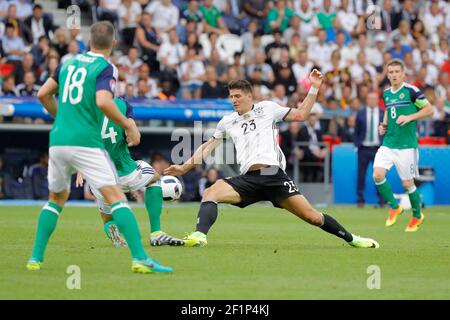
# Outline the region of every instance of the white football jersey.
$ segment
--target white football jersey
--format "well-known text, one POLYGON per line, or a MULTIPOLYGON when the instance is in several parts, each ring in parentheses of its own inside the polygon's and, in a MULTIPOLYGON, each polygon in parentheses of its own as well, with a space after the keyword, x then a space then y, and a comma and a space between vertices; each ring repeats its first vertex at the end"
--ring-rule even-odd
POLYGON ((254 105, 251 111, 241 115, 236 112, 225 116, 220 120, 213 136, 216 139, 224 139, 229 136, 235 145, 237 162, 240 166, 240 173, 244 175, 253 164, 262 164, 278 166, 284 171, 286 166, 286 159, 278 143, 278 133, 277 122, 283 120, 291 108, 283 107, 274 102, 268 101, 262 101, 254 105))

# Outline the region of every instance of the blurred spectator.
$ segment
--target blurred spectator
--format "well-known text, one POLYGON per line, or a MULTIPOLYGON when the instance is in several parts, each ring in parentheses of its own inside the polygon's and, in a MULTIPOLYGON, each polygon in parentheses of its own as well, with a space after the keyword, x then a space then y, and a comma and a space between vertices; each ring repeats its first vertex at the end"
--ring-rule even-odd
POLYGON ((139 25, 136 30, 136 35, 135 37, 141 50, 141 56, 144 62, 148 64, 152 72, 159 72, 160 68, 160 64, 157 58, 158 51, 159 51, 162 40, 156 29, 152 25, 152 18, 150 14, 146 12, 142 12, 141 21, 139 25))
POLYGON ((252 41, 251 46, 246 49, 244 49, 244 52, 247 65, 248 64, 254 63, 255 57, 257 52, 263 53, 264 54, 265 52, 264 47, 261 40, 262 40, 262 34, 258 32, 253 36, 253 40, 252 41))
POLYGON ((25 45, 21 37, 16 34, 16 29, 13 23, 7 23, 5 27, 6 28, 5 37, 3 37, 2 42, 3 51, 7 56, 8 63, 17 62, 21 62, 26 50, 25 45))
POLYGON ((55 31, 52 47, 58 52, 59 57, 62 57, 68 53, 68 44, 67 37, 65 29, 60 28, 55 31))
POLYGON ((219 171, 216 168, 212 167, 205 171, 205 176, 200 179, 199 182, 199 192, 200 196, 203 196, 204 190, 212 186, 220 177, 219 171))
POLYGON ((258 22, 258 30, 263 32, 264 28, 264 23, 266 19, 268 13, 269 7, 268 5, 269 1, 267 0, 245 0, 247 1, 243 1, 243 9, 248 16, 258 22))
POLYGON ((124 69, 125 73, 126 82, 131 83, 137 83, 139 75, 139 68, 142 66, 143 62, 139 57, 139 53, 137 47, 129 47, 126 57, 125 55, 119 58, 118 63, 119 66, 124 69))
POLYGON ((205 58, 202 45, 199 43, 199 39, 196 33, 189 33, 187 36, 185 48, 185 52, 187 52, 187 49, 192 48, 196 50, 198 58, 203 61, 205 58))
POLYGON ((414 24, 412 28, 412 32, 411 33, 414 40, 416 41, 420 38, 423 37, 427 37, 428 33, 422 20, 417 20, 414 24))
POLYGON ((182 99, 201 99, 201 88, 205 79, 205 71, 203 63, 197 59, 197 52, 195 48, 189 48, 187 52, 186 60, 181 64, 178 71, 181 87, 180 86, 181 94, 182 99))
POLYGON ((433 131, 432 135, 434 136, 441 137, 446 137, 448 129, 447 128, 450 121, 450 115, 445 112, 445 108, 444 99, 437 99, 434 105, 433 106, 433 110, 432 123, 433 131))
POLYGON ((48 199, 48 182, 47 178, 48 172, 48 159, 49 161, 48 153, 45 151, 40 153, 38 162, 30 166, 28 170, 28 175, 30 176, 33 188, 34 199, 42 199, 40 200, 48 199))
POLYGON ((418 12, 415 7, 415 1, 411 0, 404 0, 403 3, 402 9, 400 11, 400 20, 405 20, 409 22, 409 25, 413 25, 419 17, 418 12))
POLYGON ((400 17, 399 13, 395 11, 395 9, 392 4, 392 0, 384 0, 383 5, 381 11, 381 16, 382 30, 388 33, 392 32, 392 31, 398 27, 398 25, 400 17))
POLYGON ((31 51, 32 54, 36 65, 42 69, 44 69, 47 56, 49 55, 50 47, 50 43, 48 39, 45 35, 43 35, 39 37, 38 43, 32 46, 31 51))
POLYGON ((31 43, 33 39, 33 37, 30 30, 20 18, 18 17, 17 12, 17 5, 16 3, 11 1, 12 2, 8 2, 7 12, 5 17, 3 21, 6 27, 7 24, 12 24, 15 29, 15 36, 17 36, 21 37, 24 42, 31 43))
POLYGON ((288 102, 288 99, 286 95, 286 91, 284 85, 280 83, 279 83, 274 86, 272 101, 282 106, 287 106, 288 102))
POLYGON ((339 128, 338 135, 341 138, 342 142, 347 142, 354 143, 355 135, 356 119, 356 115, 357 114, 353 113, 345 120, 345 126, 339 128))
POLYGON ((122 43, 127 47, 133 46, 136 29, 138 25, 142 9, 138 2, 131 0, 123 0, 118 9, 119 23, 119 30, 121 34, 122 39, 122 43))
POLYGON ((222 16, 221 12, 217 8, 217 7, 213 5, 213 0, 203 0, 203 4, 200 6, 200 10, 203 15, 204 20, 203 21, 203 30, 207 33, 227 34, 230 33, 226 25, 221 16, 222 16))
POLYGON ((293 147, 295 143, 301 141, 299 140, 300 128, 301 124, 298 122, 290 122, 287 130, 281 133, 280 138, 281 136, 281 141, 280 146, 282 150, 286 157, 287 170, 292 173, 295 158, 299 160, 302 160, 304 156, 304 152, 297 146, 293 147))
POLYGON ((138 95, 135 94, 135 88, 133 84, 129 83, 130 84, 126 84, 124 92, 124 94, 122 95, 118 94, 126 99, 129 98, 134 98, 138 95))
POLYGON ((374 67, 368 62, 367 62, 365 53, 362 51, 360 51, 357 56, 357 62, 350 67, 351 76, 353 81, 355 81, 357 85, 358 84, 363 82, 363 75, 365 71, 369 72, 371 77, 375 78, 376 76, 376 71, 374 67))
POLYGON ((201 90, 201 99, 224 99, 228 97, 228 92, 225 87, 222 83, 218 81, 216 70, 213 66, 207 66, 205 71, 206 75, 206 80, 203 84, 201 90))
POLYGON ((241 35, 242 30, 247 30, 250 19, 245 12, 241 7, 240 0, 219 0, 226 5, 225 6, 224 10, 221 10, 222 16, 223 21, 230 33, 238 35, 241 35))
POLYGON ((145 11, 151 14, 153 19, 152 26, 160 33, 167 33, 172 30, 174 30, 178 23, 179 17, 179 11, 177 7, 172 4, 172 0, 161 0, 159 1, 152 1, 145 9, 145 11))
POLYGON ((33 72, 35 76, 35 79, 39 79, 39 72, 42 70, 38 70, 35 64, 33 55, 31 53, 27 53, 23 56, 22 67, 17 69, 15 73, 16 83, 20 83, 24 82, 24 76, 26 72, 33 72))
POLYGON ((298 51, 295 62, 292 67, 292 70, 296 78, 297 82, 299 82, 308 77, 314 65, 313 64, 308 58, 308 53, 306 49, 305 49, 298 51))
POLYGON ((310 5, 310 0, 298 0, 294 2, 294 8, 296 15, 300 16, 301 22, 301 35, 306 38, 314 34, 319 26, 319 23, 316 16, 314 11, 310 5))
POLYGON ((325 42, 327 35, 325 29, 320 29, 318 32, 318 42, 312 45, 308 49, 308 55, 312 60, 314 64, 323 67, 330 59, 331 54, 333 50, 333 46, 325 42))
POLYGON ((332 28, 333 24, 333 20, 335 19, 337 15, 335 11, 333 11, 331 0, 323 0, 323 4, 322 9, 317 14, 317 19, 319 24, 321 28, 325 29, 327 31, 332 28))
POLYGON ((2 88, 1 93, 2 91, 2 96, 16 96, 15 79, 13 75, 9 75, 11 76, 8 76, 3 79, 2 88))
POLYGON ((399 28, 390 33, 389 41, 390 43, 391 44, 397 40, 394 39, 399 39, 401 46, 406 46, 411 48, 414 42, 414 38, 411 34, 411 26, 409 22, 404 20, 403 19, 400 23, 399 28))
POLYGON ((206 62, 206 66, 212 66, 215 68, 219 81, 223 82, 223 83, 227 82, 227 75, 228 67, 220 58, 220 56, 217 49, 213 48, 209 57, 206 62))
POLYGON ((142 64, 139 68, 139 79, 141 80, 145 80, 149 89, 149 96, 153 98, 157 96, 159 90, 158 85, 156 80, 150 77, 150 69, 148 65, 146 64, 142 64))
POLYGON ((161 85, 161 91, 158 93, 157 98, 163 101, 169 100, 171 101, 175 100, 176 90, 174 90, 171 80, 163 79, 161 82, 160 87, 161 85))
POLYGON ((342 0, 341 3, 340 9, 337 14, 337 17, 342 24, 342 28, 349 34, 353 33, 358 22, 358 18, 354 11, 350 10, 349 5, 349 0, 342 0))
POLYGON ((345 30, 342 26, 340 19, 336 17, 333 21, 332 26, 333 27, 326 30, 327 33, 327 37, 326 41, 327 43, 331 42, 333 43, 337 43, 341 48, 350 44, 352 40, 349 32, 345 30), (341 38, 342 37, 340 42, 338 39, 338 34, 341 38))
POLYGON ((279 30, 283 32, 287 29, 290 24, 290 20, 295 14, 292 8, 288 7, 285 0, 278 0, 273 8, 269 10, 267 17, 265 29, 266 33, 270 33, 275 30, 279 30))
POLYGON ((258 52, 257 52, 255 56, 255 61, 254 63, 247 66, 247 76, 251 78, 256 69, 260 72, 262 76, 262 80, 270 84, 273 83, 275 78, 274 75, 272 68, 269 64, 265 63, 265 57, 264 53, 258 52))
POLYGON ((253 40, 255 35, 258 31, 258 21, 256 20, 251 20, 248 26, 247 31, 240 36, 242 40, 243 44, 243 48, 244 52, 248 51, 252 46, 253 40))
POLYGON ((431 60, 429 55, 427 51, 423 51, 421 54, 422 67, 426 68, 426 76, 425 81, 428 85, 432 86, 436 85, 439 72, 438 69, 431 60))
POLYGON ((43 71, 40 76, 39 81, 39 83, 43 84, 50 76, 54 75, 55 72, 59 64, 59 59, 55 56, 48 56, 46 66, 47 64, 47 69, 43 70, 43 71))
POLYGON ((289 96, 295 92, 297 88, 297 82, 293 73, 292 70, 291 66, 287 63, 282 63, 279 67, 279 71, 275 79, 275 83, 278 84, 282 84, 285 88, 286 92, 289 96))
POLYGON ((296 15, 295 15, 291 18, 290 22, 290 26, 283 32, 283 36, 284 40, 286 43, 290 43, 291 39, 294 34, 298 34, 298 35, 302 34, 301 21, 300 17, 296 15))
POLYGON ((68 45, 68 53, 61 58, 61 64, 74 57, 78 54, 79 50, 78 43, 76 40, 70 40, 70 41, 68 45))
POLYGON ((114 24, 118 23, 118 10, 121 3, 121 0, 98 0, 97 12, 97 16, 99 21, 103 20, 107 20, 114 24))
POLYGON ((32 15, 23 21, 27 27, 31 31, 32 37, 32 43, 37 44, 41 36, 45 36, 45 37, 49 38, 51 33, 56 29, 50 16, 44 14, 42 6, 39 4, 35 4, 32 11, 32 15))
POLYGON ((313 165, 309 166, 301 166, 303 181, 308 182, 316 182, 321 181, 323 171, 320 168, 320 164, 325 158, 327 150, 318 144, 323 141, 321 136, 323 135, 322 131, 316 128, 316 124, 318 121, 318 116, 314 113, 310 113, 307 120, 304 124, 299 133, 299 141, 308 143, 308 145, 300 147, 304 155, 303 162, 309 162, 313 165))
POLYGON ((87 47, 80 33, 80 29, 73 28, 69 30, 70 36, 70 40, 74 40, 77 42, 79 50, 79 53, 82 53, 86 51, 87 49, 87 47))
POLYGON ((21 83, 16 86, 16 95, 19 96, 36 96, 38 91, 40 88, 40 86, 36 84, 36 77, 33 71, 26 71, 24 77, 24 83, 21 83))
POLYGON ((411 51, 411 47, 404 45, 401 44, 401 39, 399 35, 398 35, 393 38, 393 45, 391 49, 389 51, 390 54, 392 59, 398 59, 403 60, 404 56, 405 53, 411 51))
MULTIPOLYGON (((368 97, 366 106, 359 111, 356 116, 355 137, 354 142, 358 152, 358 163, 357 186, 357 199, 358 207, 362 207, 365 203, 364 194, 365 190, 366 172, 370 163, 374 161, 375 155, 378 149, 381 144, 382 138, 379 134, 378 130, 379 124, 383 122, 384 113, 378 108, 378 94, 375 92, 371 92, 368 97)), ((383 203, 381 196, 378 193, 379 204, 383 203)))
POLYGON ((160 62, 161 66, 161 70, 164 74, 163 76, 173 81, 177 80, 177 73, 178 65, 183 61, 185 53, 183 45, 179 42, 179 38, 175 29, 172 29, 169 33, 169 41, 167 41, 162 44, 158 53, 158 58, 160 62))
POLYGON ((274 41, 270 43, 265 47, 266 61, 268 63, 272 65, 272 66, 277 62, 278 62, 280 58, 281 52, 284 49, 289 50, 289 46, 283 42, 282 33, 279 29, 273 31, 274 41))
POLYGON ((144 99, 152 98, 150 89, 148 85, 146 80, 142 79, 139 79, 137 83, 137 98, 144 99))

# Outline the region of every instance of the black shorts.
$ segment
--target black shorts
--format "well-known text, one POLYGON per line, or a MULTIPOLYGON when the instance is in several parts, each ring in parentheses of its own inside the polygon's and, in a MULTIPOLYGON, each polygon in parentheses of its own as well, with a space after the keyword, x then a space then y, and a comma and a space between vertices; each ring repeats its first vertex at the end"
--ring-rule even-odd
POLYGON ((225 178, 224 181, 231 185, 235 191, 239 194, 242 200, 241 202, 233 205, 243 208, 251 204, 261 201, 270 201, 276 207, 280 207, 279 202, 291 196, 301 194, 292 179, 282 170, 278 167, 271 167, 249 172, 244 175, 229 178, 225 178), (266 173, 268 169, 273 169, 270 175, 263 173, 266 173))

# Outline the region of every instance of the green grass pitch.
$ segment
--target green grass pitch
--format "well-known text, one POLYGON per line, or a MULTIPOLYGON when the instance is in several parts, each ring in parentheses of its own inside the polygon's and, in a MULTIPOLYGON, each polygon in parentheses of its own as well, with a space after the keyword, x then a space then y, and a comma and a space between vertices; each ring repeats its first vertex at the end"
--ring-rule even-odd
MULTIPOLYGON (((140 275, 131 273, 129 252, 125 249, 115 249, 103 233, 99 215, 94 207, 68 207, 64 209, 47 250, 45 263, 42 270, 37 272, 26 272, 25 264, 32 248, 39 207, 0 207, 1 244, 0 275, 0 299, 450 299, 450 293, 450 207, 426 208, 426 221, 417 233, 403 232, 411 213, 405 212, 392 228, 383 227, 387 209, 344 207, 333 207, 323 210, 333 216, 352 233, 374 238, 380 242, 381 249, 357 249, 349 247, 341 240, 303 222, 287 212, 264 205, 255 205, 242 210, 231 206, 221 206, 217 223, 213 227, 208 238, 209 246, 201 248, 163 247, 154 248, 149 246, 148 218, 143 208, 135 208, 145 246, 152 256, 175 269, 174 275, 158 274, 140 275), (71 265, 78 265, 81 271, 81 289, 68 290, 66 284, 69 275, 66 268, 71 265), (370 266, 380 267, 380 289, 368 289, 367 282, 372 275, 370 266)), ((163 229, 176 236, 182 236, 194 228, 198 205, 165 208, 162 218, 163 229)))

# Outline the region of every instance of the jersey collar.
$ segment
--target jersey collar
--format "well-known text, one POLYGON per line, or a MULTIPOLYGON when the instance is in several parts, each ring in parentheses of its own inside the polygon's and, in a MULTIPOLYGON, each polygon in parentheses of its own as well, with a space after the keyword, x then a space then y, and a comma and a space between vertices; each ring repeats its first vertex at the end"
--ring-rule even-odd
POLYGON ((394 94, 396 93, 401 89, 402 89, 405 84, 404 81, 401 86, 395 91, 392 90, 392 86, 390 89, 390 92, 394 94))
POLYGON ((104 55, 97 53, 91 52, 93 51, 89 51, 86 53, 92 56, 101 57, 105 58, 104 57, 104 55))

